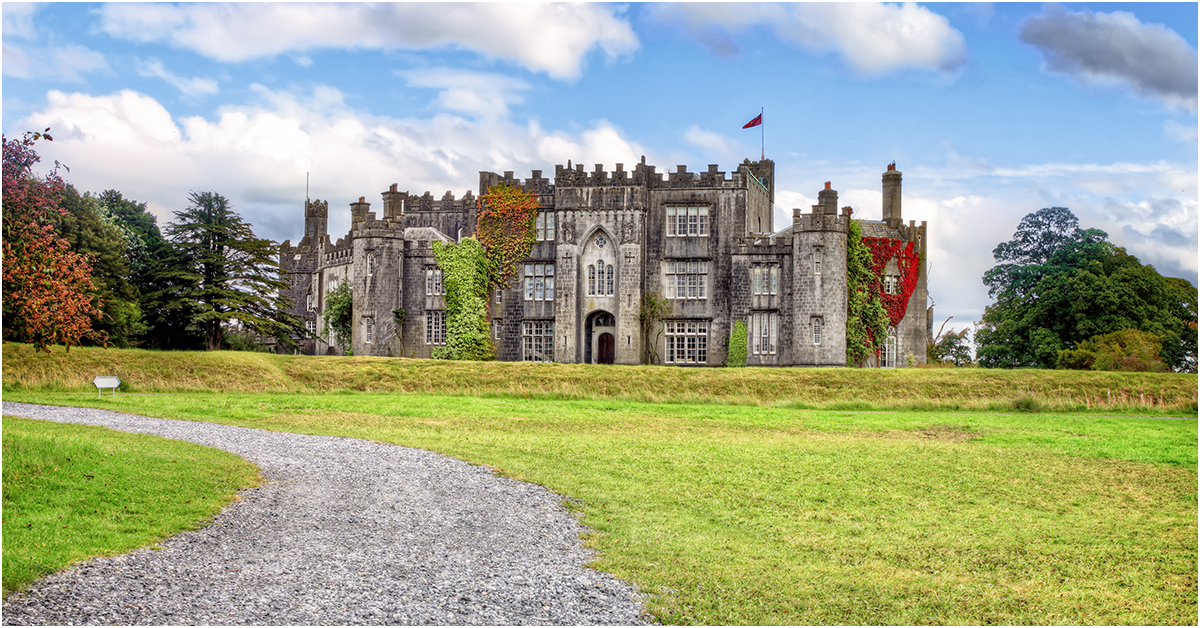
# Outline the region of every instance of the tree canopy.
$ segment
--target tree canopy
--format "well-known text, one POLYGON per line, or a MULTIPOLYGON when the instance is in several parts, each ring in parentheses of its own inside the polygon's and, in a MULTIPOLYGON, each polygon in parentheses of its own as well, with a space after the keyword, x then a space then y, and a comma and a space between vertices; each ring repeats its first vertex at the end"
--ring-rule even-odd
POLYGON ((159 292, 160 304, 164 310, 195 311, 191 318, 204 333, 205 349, 213 350, 222 348, 224 325, 236 322, 253 333, 276 338, 285 345, 293 344, 292 335, 304 335, 303 321, 286 312, 291 302, 280 294, 288 285, 279 278, 278 247, 272 241, 256 237, 248 224, 233 210, 225 197, 214 192, 193 192, 189 194, 190 206, 175 213, 176 221, 167 226, 167 234, 179 253, 180 264, 160 267, 158 280, 175 285, 172 293, 159 292))
POLYGON ((984 274, 983 281, 996 301, 987 307, 976 334, 978 363, 988 367, 1056 367, 1060 350, 1075 349, 1087 339, 1128 329, 1137 329, 1154 335, 1160 340, 1162 361, 1174 370, 1196 370, 1196 331, 1197 289, 1184 279, 1166 278, 1107 240, 1107 234, 1097 229, 1079 229, 1077 219, 1068 209, 1055 207, 1026 215, 1011 241, 999 244, 993 253, 998 264, 984 274))
POLYGON ((92 321, 102 316, 92 277, 92 258, 71 249, 71 244, 58 233, 54 222, 64 217, 63 196, 67 186, 58 173, 58 165, 47 175, 39 178, 32 169, 41 160, 33 145, 38 139, 51 140, 45 133, 26 133, 22 140, 3 138, 3 296, 5 337, 33 343, 37 348, 48 351, 49 345, 62 344, 68 349, 85 338, 104 344, 108 335, 93 328, 92 321))

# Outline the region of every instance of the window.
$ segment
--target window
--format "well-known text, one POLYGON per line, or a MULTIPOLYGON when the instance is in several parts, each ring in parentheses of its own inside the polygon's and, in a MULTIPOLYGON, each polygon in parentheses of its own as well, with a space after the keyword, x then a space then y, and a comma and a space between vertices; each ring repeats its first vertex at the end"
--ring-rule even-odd
POLYGON ((759 265, 753 267, 753 295, 774 295, 778 293, 780 268, 776 265, 759 265))
POLYGON ((523 321, 523 361, 554 362, 554 321, 523 321))
POLYGON ((313 306, 313 296, 311 293, 307 295, 307 310, 309 311, 313 311, 314 307, 313 306))
POLYGON ((443 310, 430 310, 425 312, 426 318, 426 344, 433 345, 444 345, 446 333, 446 312, 443 310))
POLYGON ((666 207, 666 236, 671 237, 700 237, 709 235, 708 222, 708 207, 666 207))
POLYGON ((899 276, 895 275, 886 275, 884 278, 884 291, 888 294, 899 294, 899 276))
POLYGON ((665 294, 667 299, 706 299, 707 269, 707 261, 667 261, 665 267, 665 294))
POLYGON ((495 294, 495 303, 500 304, 503 302, 503 289, 496 289, 495 294))
POLYGON ((811 322, 813 338, 813 345, 817 346, 821 345, 822 335, 822 319, 818 318, 813 318, 811 322))
POLYGON ((896 368, 897 348, 896 327, 888 327, 887 335, 881 346, 881 352, 879 358, 879 364, 880 368, 896 368))
POLYGON ((537 241, 553 241, 555 238, 555 214, 552 212, 540 212, 535 220, 536 238, 537 241))
POLYGON ((316 321, 308 318, 305 322, 305 327, 309 334, 315 336, 316 332, 316 321))
POLYGON ((546 301, 554 301, 554 263, 532 263, 524 265, 525 275, 525 300, 546 301))
POLYGON ((614 286, 615 270, 613 265, 606 265, 603 260, 598 260, 596 264, 588 266, 588 290, 587 294, 590 296, 612 296, 614 293, 614 286))
POLYGON ((441 269, 433 267, 426 267, 426 296, 444 295, 445 291, 442 279, 442 273, 441 269))
POLYGON ((668 321, 664 322, 666 342, 666 351, 665 362, 675 364, 705 364, 707 360, 707 321, 668 321))
POLYGON ((374 319, 371 317, 367 317, 363 319, 364 325, 364 344, 373 344, 374 323, 374 319))
POLYGON ((366 255, 366 260, 367 276, 372 278, 375 267, 375 253, 372 251, 368 251, 366 255))
POLYGON ((822 249, 818 247, 813 249, 813 271, 814 275, 821 275, 821 269, 823 253, 822 249))
POLYGON ((778 333, 778 312, 760 312, 751 314, 750 323, 750 345, 751 353, 755 355, 773 355, 777 354, 778 345, 777 341, 778 333))
POLYGON ((502 331, 503 323, 502 319, 493 319, 492 324, 492 337, 496 340, 500 340, 502 331))

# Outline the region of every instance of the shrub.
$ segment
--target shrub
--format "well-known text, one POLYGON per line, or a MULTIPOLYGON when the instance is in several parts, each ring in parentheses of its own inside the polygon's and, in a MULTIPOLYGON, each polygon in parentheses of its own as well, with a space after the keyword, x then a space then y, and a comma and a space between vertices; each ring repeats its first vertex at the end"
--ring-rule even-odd
POLYGON ((1063 350, 1058 352, 1057 367, 1063 369, 1087 369, 1101 371, 1115 371, 1164 372, 1167 366, 1161 357, 1162 345, 1161 340, 1153 334, 1132 328, 1128 328, 1117 332, 1095 336, 1081 343, 1076 350, 1063 350))
POLYGON ((746 324, 742 321, 736 321, 729 337, 729 345, 727 349, 727 365, 731 367, 744 367, 746 364, 748 348, 748 340, 746 324))

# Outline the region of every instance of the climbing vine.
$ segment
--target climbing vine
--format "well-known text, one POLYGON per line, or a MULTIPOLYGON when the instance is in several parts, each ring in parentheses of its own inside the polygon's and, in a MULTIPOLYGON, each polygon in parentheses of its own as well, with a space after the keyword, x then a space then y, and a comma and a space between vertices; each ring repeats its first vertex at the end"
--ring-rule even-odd
POLYGON ((513 185, 501 184, 489 188, 487 193, 479 197, 476 231, 478 240, 486 250, 488 288, 509 288, 509 278, 516 274, 521 264, 528 256, 535 242, 536 235, 535 224, 539 208, 538 196, 513 185))
POLYGON ((731 367, 745 367, 748 353, 748 334, 746 324, 740 320, 735 323, 730 335, 727 350, 727 365, 731 367))
POLYGON ((905 243, 898 239, 865 237, 861 239, 869 250, 872 258, 871 269, 873 276, 873 290, 878 292, 888 315, 890 325, 895 326, 902 320, 906 312, 908 302, 919 278, 920 266, 920 259, 914 248, 914 242, 905 243), (896 258, 900 276, 897 294, 890 294, 884 291, 882 281, 883 273, 889 261, 896 258))
POLYGON ((648 363, 653 364, 658 363, 657 340, 662 336, 662 327, 661 322, 668 310, 668 304, 666 299, 653 293, 646 293, 642 299, 639 314, 648 363))
POLYGON ((847 242, 847 300, 846 355, 848 365, 864 366, 869 357, 877 355, 882 341, 886 336, 889 317, 881 299, 879 273, 875 269, 872 252, 862 236, 860 222, 851 219, 847 242))
POLYGON ((432 356, 437 359, 466 360, 486 360, 495 358, 495 348, 488 334, 487 311, 487 297, 489 289, 487 258, 479 241, 474 238, 465 238, 457 244, 433 241, 432 248, 438 267, 442 270, 446 307, 446 345, 434 349, 432 356))
POLYGON ((322 335, 326 338, 332 340, 344 353, 348 351, 352 338, 353 316, 353 300, 351 292, 346 283, 341 283, 326 295, 323 317, 323 324, 322 335))

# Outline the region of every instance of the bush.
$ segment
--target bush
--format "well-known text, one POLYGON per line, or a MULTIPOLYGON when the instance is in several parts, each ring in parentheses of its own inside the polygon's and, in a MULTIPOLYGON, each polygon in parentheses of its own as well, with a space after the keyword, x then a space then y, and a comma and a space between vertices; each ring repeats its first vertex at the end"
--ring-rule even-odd
POLYGON ((1161 356, 1162 346, 1161 340, 1153 334, 1135 329, 1129 328, 1116 332, 1095 336, 1081 343, 1076 350, 1063 350, 1058 352, 1057 368, 1106 371, 1166 372, 1166 365, 1161 356))
POLYGON ((736 321, 729 338, 729 344, 727 352, 727 365, 731 367, 744 367, 746 364, 748 349, 748 340, 746 324, 742 321, 736 321))

